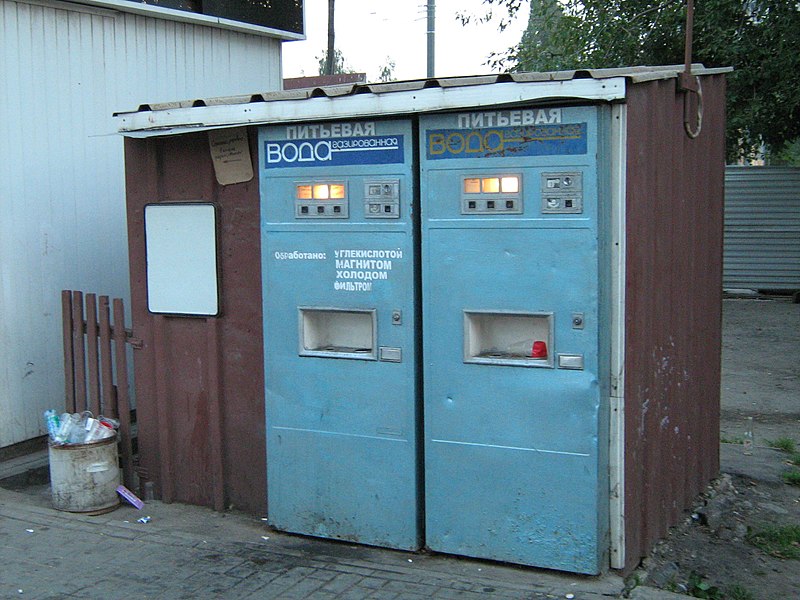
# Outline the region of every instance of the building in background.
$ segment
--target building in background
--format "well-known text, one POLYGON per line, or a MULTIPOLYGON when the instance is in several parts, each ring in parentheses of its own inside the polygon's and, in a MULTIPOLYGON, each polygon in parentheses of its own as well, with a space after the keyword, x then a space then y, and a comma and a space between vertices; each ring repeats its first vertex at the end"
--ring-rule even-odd
POLYGON ((146 101, 233 95, 255 90, 272 91, 281 89, 281 41, 303 38, 303 0, 272 1, 268 7, 246 2, 201 2, 171 0, 145 3, 125 0, 62 2, 55 0, 0 0, 0 185, 0 379, 0 449, 39 436, 43 431, 42 411, 64 405, 60 290, 69 288, 127 298, 129 291, 122 138, 117 135, 111 113, 122 108, 135 108, 146 101))
POLYGON ((283 81, 283 89, 285 90, 309 88, 325 86, 350 84, 361 83, 367 83, 366 73, 343 73, 341 74, 312 76, 304 77, 285 78, 283 81))

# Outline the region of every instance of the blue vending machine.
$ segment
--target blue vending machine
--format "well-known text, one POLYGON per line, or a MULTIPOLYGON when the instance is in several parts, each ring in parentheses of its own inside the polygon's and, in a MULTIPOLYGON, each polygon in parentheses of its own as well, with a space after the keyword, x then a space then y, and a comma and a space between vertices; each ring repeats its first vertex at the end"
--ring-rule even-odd
POLYGON ((421 546, 420 467, 418 453, 417 358, 415 236, 412 224, 415 189, 414 164, 415 144, 409 120, 315 123, 266 127, 259 130, 267 446, 268 515, 271 526, 284 531, 403 549, 416 549, 421 546))
POLYGON ((546 106, 421 117, 422 279, 426 543, 432 550, 576 572, 597 573, 606 565, 608 544, 607 425, 608 372, 607 245, 600 232, 606 231, 607 193, 609 108, 599 106, 546 106))

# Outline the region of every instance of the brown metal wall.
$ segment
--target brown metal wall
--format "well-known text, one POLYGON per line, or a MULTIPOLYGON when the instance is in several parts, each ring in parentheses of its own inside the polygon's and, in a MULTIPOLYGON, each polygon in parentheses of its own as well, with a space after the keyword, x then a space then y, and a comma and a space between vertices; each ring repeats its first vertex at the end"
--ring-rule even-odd
MULTIPOLYGON (((219 510, 231 504, 246 511, 263 514, 266 509, 266 487, 259 197, 257 176, 247 183, 221 186, 216 183, 206 132, 175 137, 125 140, 128 225, 134 336, 142 340, 142 348, 135 351, 135 374, 140 462, 142 475, 154 482, 163 499, 212 506, 219 510), (147 307, 144 206, 151 202, 210 201, 218 204, 218 234, 220 269, 221 316, 217 318, 173 317, 149 314, 147 307)), ((251 153, 256 171, 255 130, 251 129, 251 153)))
POLYGON ((669 527, 678 523, 683 510, 719 471, 719 429, 722 243, 724 162, 724 76, 710 76, 702 78, 703 120, 701 135, 692 141, 683 129, 683 94, 675 94, 675 79, 628 86, 626 263, 625 342, 625 494, 626 570, 632 569, 669 527))

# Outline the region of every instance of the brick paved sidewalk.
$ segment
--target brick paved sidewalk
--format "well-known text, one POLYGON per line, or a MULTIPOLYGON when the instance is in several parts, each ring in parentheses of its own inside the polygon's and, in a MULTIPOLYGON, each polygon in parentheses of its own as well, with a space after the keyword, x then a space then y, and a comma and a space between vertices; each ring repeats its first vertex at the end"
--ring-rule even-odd
POLYGON ((618 596, 623 584, 618 576, 582 577, 447 556, 393 551, 282 534, 270 530, 261 520, 234 512, 220 514, 203 508, 178 504, 148 503, 140 513, 127 505, 105 515, 93 517, 56 511, 49 507, 48 485, 17 492, 0 488, 0 598, 174 599, 216 598, 341 599, 514 599, 571 598, 594 600, 618 596), (136 522, 144 514, 153 517, 147 524, 136 522))

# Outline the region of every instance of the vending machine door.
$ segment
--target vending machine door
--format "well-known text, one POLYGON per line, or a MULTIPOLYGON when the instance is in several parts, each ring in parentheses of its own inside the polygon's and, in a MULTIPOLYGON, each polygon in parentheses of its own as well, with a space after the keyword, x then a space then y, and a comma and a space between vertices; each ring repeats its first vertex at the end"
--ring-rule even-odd
POLYGON ((604 133, 604 114, 601 108, 572 106, 516 109, 421 117, 421 174, 426 544, 437 551, 585 573, 602 571, 607 547, 607 456, 603 397, 607 371, 601 333, 604 326, 602 256, 603 170, 598 161, 604 133))
POLYGON ((413 135, 409 121, 307 124, 262 128, 259 134, 262 229, 263 296, 267 447, 268 515, 270 524, 281 530, 395 548, 415 549, 421 546, 416 357, 417 323, 415 313, 415 237, 411 222, 415 192, 413 135))

